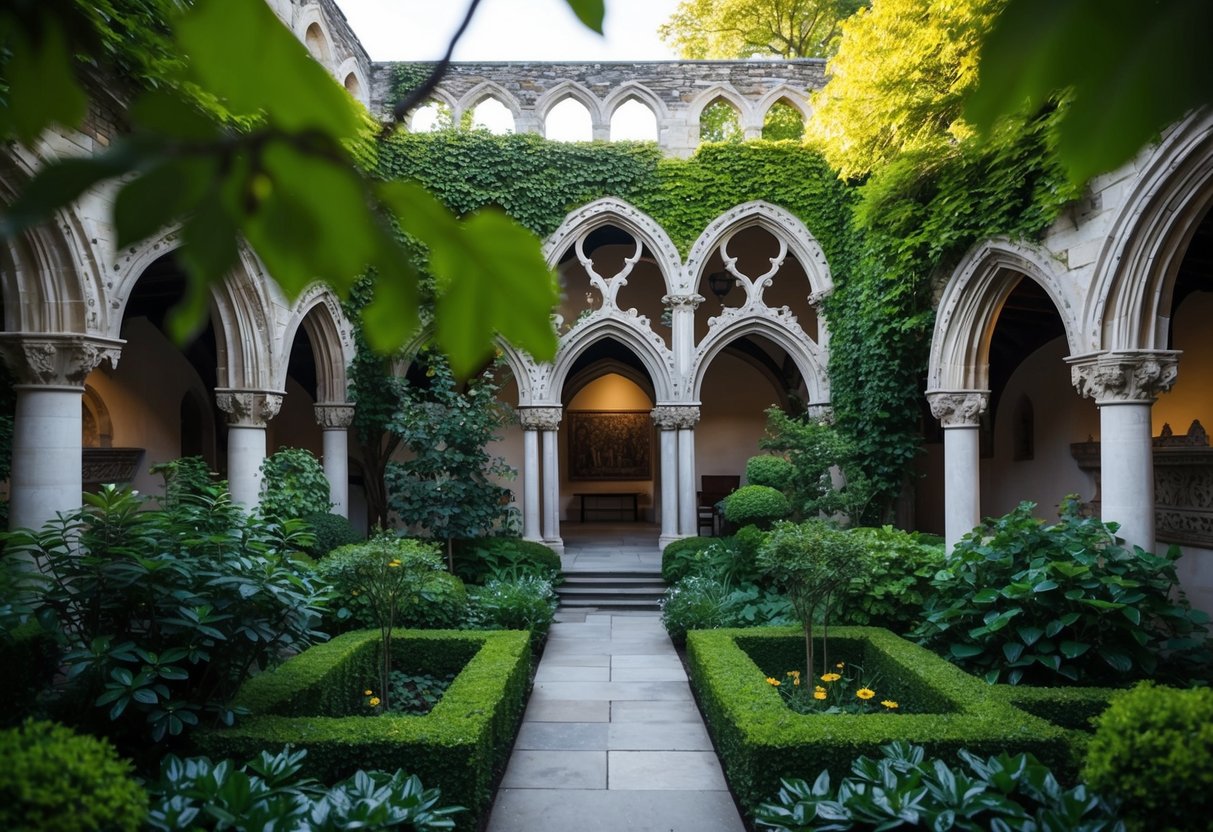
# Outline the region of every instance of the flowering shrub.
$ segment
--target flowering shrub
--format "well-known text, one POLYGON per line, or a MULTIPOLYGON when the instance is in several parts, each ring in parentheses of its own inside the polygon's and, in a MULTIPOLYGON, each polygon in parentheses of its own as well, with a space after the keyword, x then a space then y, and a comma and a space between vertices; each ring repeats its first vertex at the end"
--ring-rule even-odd
POLYGON ((771 677, 765 678, 768 684, 776 687, 790 709, 802 714, 871 713, 880 712, 895 712, 900 706, 897 701, 887 698, 877 702, 876 680, 865 678, 862 669, 840 662, 835 665, 835 672, 825 673, 814 679, 802 681, 802 673, 798 670, 787 671, 782 679, 771 677))

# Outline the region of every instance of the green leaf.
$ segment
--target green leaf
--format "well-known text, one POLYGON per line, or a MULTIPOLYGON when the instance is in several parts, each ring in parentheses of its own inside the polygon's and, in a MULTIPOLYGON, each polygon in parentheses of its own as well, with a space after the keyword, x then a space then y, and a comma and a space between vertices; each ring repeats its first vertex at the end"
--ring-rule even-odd
POLYGON ((1132 606, 1126 606, 1121 608, 1121 613, 1131 622, 1136 625, 1140 625, 1142 618, 1140 610, 1136 607, 1132 606))
POLYGON ((1025 646, 1018 642, 1005 642, 1002 646, 1003 653, 1009 663, 1017 661, 1024 652, 1025 646))
POLYGON ((213 182, 216 168, 210 158, 191 158, 171 161, 154 167, 123 186, 116 197, 113 214, 118 247, 122 248, 146 239, 194 207, 203 197, 213 182))
POLYGON ((605 0, 567 0, 570 7, 581 21, 588 27, 599 34, 603 34, 603 24, 605 12, 605 0))
POLYGON ((1038 583, 1033 587, 1032 591, 1038 593, 1046 592, 1055 589, 1059 586, 1055 581, 1046 579, 1038 583))
POLYGON ((1025 645, 1031 646, 1039 640, 1044 633, 1044 629, 1034 626, 1022 626, 1016 629, 1018 634, 1025 645))
POLYGON ((219 126, 188 100, 167 90, 161 89, 144 93, 131 106, 131 118, 135 128, 166 137, 186 141, 204 142, 217 138, 220 134, 219 126))
POLYGON ((949 646, 950 653, 957 658, 971 658, 979 655, 984 652, 984 648, 977 645, 955 643, 949 646))
POLYGON ((986 604, 995 602, 1000 598, 1000 594, 998 590, 990 588, 986 588, 974 594, 972 601, 977 604, 986 604))
POLYGON ((87 99, 73 72, 74 61, 64 31, 48 9, 39 19, 41 31, 37 34, 18 28, 15 37, 9 41, 10 54, 4 68, 7 98, 6 106, 0 108, 0 134, 13 135, 28 146, 50 125, 56 123, 71 128, 78 126, 86 113, 87 99))
POLYGON ((351 98, 272 12, 268 4, 243 0, 200 0, 177 21, 176 33, 194 79, 237 116, 264 115, 268 122, 290 131, 317 129, 339 138, 355 137, 361 124, 351 98))
POLYGON ((1132 668, 1132 660, 1127 654, 1108 648, 1099 648, 1097 652, 1112 668, 1122 673, 1128 673, 1132 668))
POLYGON ((1068 659, 1073 659, 1081 655, 1089 650, 1091 646, 1089 643, 1063 640, 1059 646, 1061 652, 1064 657, 1068 659))

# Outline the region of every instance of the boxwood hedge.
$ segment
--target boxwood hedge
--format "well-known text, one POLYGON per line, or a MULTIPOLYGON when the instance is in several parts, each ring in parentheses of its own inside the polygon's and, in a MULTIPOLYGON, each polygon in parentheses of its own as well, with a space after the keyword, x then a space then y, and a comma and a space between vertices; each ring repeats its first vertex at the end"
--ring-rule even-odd
POLYGON ((233 728, 196 732, 194 739, 199 751, 214 758, 253 759, 262 749, 280 749, 285 743, 308 750, 303 773, 330 783, 348 776, 358 769, 403 769, 418 776, 427 787, 440 787, 445 801, 467 806, 472 812, 460 820, 472 827, 489 801, 494 774, 507 759, 525 702, 531 655, 527 633, 510 631, 396 631, 394 643, 400 669, 442 673, 461 669, 439 702, 427 715, 356 715, 365 701, 364 691, 377 676, 378 630, 351 632, 303 652, 275 670, 253 678, 241 690, 236 701, 251 712, 233 728))
POLYGON ((866 677, 877 676, 877 696, 897 699, 903 713, 801 715, 787 708, 779 692, 765 681, 767 676, 783 677, 788 670, 802 668, 803 636, 799 628, 699 630, 688 633, 688 658, 694 687, 732 789, 747 812, 778 791, 782 777, 812 778, 827 768, 835 782, 847 774, 856 756, 879 757, 881 746, 900 739, 926 747, 930 754, 949 756, 964 748, 981 757, 1002 753, 1031 752, 1061 776, 1076 772, 1079 743, 1071 732, 1016 707, 981 680, 967 674, 932 653, 881 628, 848 627, 831 630, 830 660, 862 665, 866 677))

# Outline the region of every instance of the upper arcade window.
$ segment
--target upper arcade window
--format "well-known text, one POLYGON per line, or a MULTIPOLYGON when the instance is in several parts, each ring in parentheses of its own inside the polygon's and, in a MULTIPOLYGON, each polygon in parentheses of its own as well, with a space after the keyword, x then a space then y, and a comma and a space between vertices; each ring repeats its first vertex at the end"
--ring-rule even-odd
POLYGON ((354 98, 360 100, 362 95, 362 86, 358 78, 355 73, 351 72, 345 78, 343 84, 347 92, 354 98))
POLYGON ((784 140, 799 141, 803 139, 805 127, 803 113, 786 99, 780 99, 769 108, 765 116, 762 131, 762 139, 776 141, 784 140))
POLYGON ((700 142, 740 142, 743 138, 743 132, 740 123, 740 114, 734 105, 723 97, 717 97, 701 111, 699 138, 700 142))
POLYGON ((429 99, 421 106, 414 110, 408 122, 408 128, 410 132, 423 133, 453 128, 453 114, 449 105, 429 99))
POLYGON ((318 22, 312 22, 305 32, 305 44, 307 49, 317 61, 328 64, 331 60, 331 56, 327 38, 318 22))
POLYGON ((656 115, 652 108, 637 98, 631 96, 613 111, 610 124, 610 141, 658 141, 658 128, 656 115))
POLYGON ((500 135, 515 133, 515 125, 513 113, 509 109, 500 99, 490 96, 479 102, 472 110, 471 127, 475 129, 484 129, 494 134, 500 135))
POLYGON ((566 97, 548 111, 544 125, 544 135, 548 140, 567 142, 587 142, 592 140, 593 136, 592 118, 586 106, 572 97, 566 97))

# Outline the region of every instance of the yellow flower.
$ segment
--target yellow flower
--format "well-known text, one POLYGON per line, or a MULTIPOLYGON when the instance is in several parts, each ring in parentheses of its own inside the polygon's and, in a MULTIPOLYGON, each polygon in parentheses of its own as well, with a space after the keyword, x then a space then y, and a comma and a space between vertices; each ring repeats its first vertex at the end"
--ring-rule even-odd
POLYGON ((836 681, 841 678, 840 674, 834 673, 828 673, 821 676, 821 680, 828 683, 836 681))
POLYGON ((401 566, 401 561, 398 559, 394 559, 388 563, 388 567, 392 568, 396 568, 401 566))
POLYGON ((825 692, 826 690, 827 689, 819 685, 815 685, 815 692, 825 692))
POLYGON ((872 690, 865 687, 856 691, 856 696, 861 699, 868 700, 875 696, 875 692, 872 690))
POLYGON ((845 662, 840 662, 836 664, 836 668, 842 670, 845 666, 845 662))
POLYGON ((369 689, 365 690, 364 691, 364 695, 367 696, 371 696, 373 693, 373 691, 369 689))
POLYGON ((378 707, 381 701, 379 697, 374 697, 372 696, 369 700, 368 704, 372 707, 378 707))
POLYGON ((793 682, 794 686, 799 686, 801 682, 799 676, 798 676, 794 678, 793 682))
POLYGON ((813 695, 814 699, 819 700, 825 700, 827 697, 827 693, 824 689, 818 688, 813 695))
POLYGON ((766 679, 767 683, 773 686, 780 686, 780 681, 773 677, 767 677, 766 679))
POLYGON ((887 700, 883 700, 881 703, 884 707, 891 710, 899 707, 897 701, 887 700))

